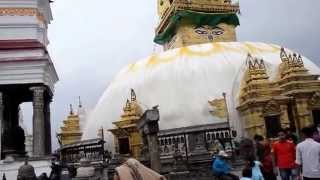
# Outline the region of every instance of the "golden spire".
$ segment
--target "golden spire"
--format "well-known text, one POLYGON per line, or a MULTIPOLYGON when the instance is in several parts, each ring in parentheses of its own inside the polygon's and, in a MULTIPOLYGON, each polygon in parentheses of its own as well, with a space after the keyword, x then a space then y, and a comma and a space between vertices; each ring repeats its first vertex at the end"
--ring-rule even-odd
POLYGON ((134 90, 135 89, 131 89, 131 99, 132 103, 134 101, 136 101, 136 94, 134 90))
POLYGON ((301 55, 299 54, 298 56, 296 53, 292 53, 292 54, 286 52, 284 48, 281 48, 280 54, 280 58, 282 62, 279 69, 280 75, 281 78, 287 75, 294 73, 307 73, 308 71, 304 66, 303 60, 301 55))
POLYGON ((81 130, 80 129, 80 119, 79 117, 74 111, 71 103, 70 105, 70 111, 68 117, 63 122, 63 126, 61 126, 61 131, 58 135, 61 141, 62 145, 64 145, 76 142, 81 140, 82 134, 81 130))
POLYGON ((78 96, 78 100, 79 102, 78 107, 81 108, 82 108, 82 105, 81 98, 82 97, 78 96))
POLYGON ((245 77, 246 83, 248 83, 254 80, 265 80, 269 78, 267 74, 266 67, 264 62, 263 59, 260 59, 252 57, 251 54, 248 54, 246 62, 247 66, 247 71, 245 77))
POLYGON ((72 104, 70 104, 70 115, 73 115, 74 114, 72 104))

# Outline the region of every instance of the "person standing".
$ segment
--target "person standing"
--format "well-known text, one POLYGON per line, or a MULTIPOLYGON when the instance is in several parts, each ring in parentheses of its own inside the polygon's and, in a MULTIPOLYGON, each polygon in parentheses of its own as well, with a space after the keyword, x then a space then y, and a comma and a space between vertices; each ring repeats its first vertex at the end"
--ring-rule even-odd
POLYGON ((220 151, 214 161, 212 165, 212 170, 214 174, 215 175, 219 177, 232 179, 233 180, 239 180, 239 177, 235 175, 230 173, 231 169, 230 165, 226 162, 226 159, 230 157, 229 156, 225 151, 220 151))
POLYGON ((256 134, 254 137, 255 145, 256 159, 261 162, 263 161, 264 153, 264 144, 263 146, 264 137, 260 135, 256 134))
POLYGON ((264 146, 264 156, 262 162, 262 172, 265 180, 277 180, 276 175, 274 171, 274 163, 271 151, 271 146, 269 140, 267 139, 264 146))
POLYGON ((320 180, 320 143, 318 143, 312 139, 312 137, 314 133, 314 129, 310 127, 306 127, 301 130, 301 131, 304 136, 305 136, 305 140, 297 145, 296 154, 296 164, 302 166, 302 171, 303 179, 306 180, 320 180))
POLYGON ((294 180, 296 175, 295 156, 296 152, 295 145, 294 143, 288 140, 287 139, 284 130, 280 130, 278 134, 279 140, 273 144, 273 151, 276 164, 276 165, 279 169, 279 172, 282 180, 290 180, 290 176, 294 180))
POLYGON ((319 126, 314 128, 313 138, 316 142, 320 143, 320 133, 319 126))
POLYGON ((253 157, 249 158, 248 157, 246 164, 247 162, 246 167, 252 170, 252 180, 264 180, 264 178, 261 171, 261 165, 260 161, 255 161, 255 158, 253 157))
POLYGON ((299 140, 297 134, 295 133, 294 132, 291 128, 286 128, 285 131, 287 140, 291 141, 292 142, 296 145, 297 145, 299 140))
POLYGON ((242 178, 241 176, 240 180, 252 180, 252 170, 250 168, 246 168, 244 170, 243 168, 242 174, 242 178))

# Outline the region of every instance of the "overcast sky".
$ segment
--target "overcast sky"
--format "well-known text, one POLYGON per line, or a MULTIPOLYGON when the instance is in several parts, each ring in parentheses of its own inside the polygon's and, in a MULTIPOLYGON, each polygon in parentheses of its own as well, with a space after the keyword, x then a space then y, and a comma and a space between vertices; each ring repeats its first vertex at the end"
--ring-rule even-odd
MULTIPOLYGON (((86 109, 92 109, 117 72, 128 63, 136 61, 154 52, 157 46, 153 43, 154 29, 157 23, 156 0, 121 1, 89 0, 56 0, 52 5, 54 20, 49 27, 49 37, 50 41, 49 50, 59 76, 60 80, 57 84, 52 109, 53 132, 58 131, 63 119, 68 115, 69 103, 77 105, 77 97, 81 96, 86 109)), ((240 20, 241 25, 237 29, 237 36, 239 41, 257 41, 278 44, 297 51, 320 65, 319 49, 320 15, 318 11, 320 7, 320 0, 240 0, 241 11, 240 20)), ((31 115, 26 114, 24 119, 30 119, 31 115)), ((26 125, 31 128, 30 121, 26 125)))

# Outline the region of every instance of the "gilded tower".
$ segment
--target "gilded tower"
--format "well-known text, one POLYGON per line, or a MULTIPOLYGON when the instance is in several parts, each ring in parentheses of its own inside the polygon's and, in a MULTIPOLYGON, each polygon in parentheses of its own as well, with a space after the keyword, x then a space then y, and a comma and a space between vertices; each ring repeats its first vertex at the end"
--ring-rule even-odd
POLYGON ((267 73, 267 69, 262 59, 253 58, 251 55, 248 55, 247 61, 247 69, 244 75, 241 87, 241 91, 239 97, 239 101, 240 105, 237 108, 240 114, 246 132, 248 136, 252 137, 256 134, 260 134, 269 137, 276 137, 280 128, 289 128, 297 130, 310 125, 320 125, 320 84, 319 75, 310 73, 308 69, 305 68, 302 56, 293 53, 289 53, 282 47, 279 57, 282 63, 279 65, 276 79, 271 80, 267 73))
POLYGON ((236 41, 236 35, 235 28, 239 25, 239 21, 237 14, 239 11, 239 3, 234 3, 230 0, 199 0, 195 1, 189 0, 158 0, 158 13, 160 20, 158 27, 156 29, 154 41, 155 43, 163 45, 165 50, 196 44, 211 42, 225 42, 236 41))
POLYGON ((117 127, 113 129, 108 130, 114 135, 115 141, 115 148, 117 153, 122 154, 129 154, 136 158, 138 158, 140 154, 140 151, 142 143, 141 136, 137 127, 138 122, 142 116, 143 112, 137 101, 136 96, 136 95, 133 89, 131 91, 131 96, 130 100, 127 100, 126 104, 123 109, 123 113, 118 121, 112 123, 117 127))
POLYGON ((81 140, 82 134, 81 130, 80 129, 80 120, 79 115, 74 113, 71 104, 70 106, 70 113, 66 120, 63 121, 64 125, 61 128, 61 132, 62 133, 58 134, 60 141, 61 145, 71 144, 81 140))

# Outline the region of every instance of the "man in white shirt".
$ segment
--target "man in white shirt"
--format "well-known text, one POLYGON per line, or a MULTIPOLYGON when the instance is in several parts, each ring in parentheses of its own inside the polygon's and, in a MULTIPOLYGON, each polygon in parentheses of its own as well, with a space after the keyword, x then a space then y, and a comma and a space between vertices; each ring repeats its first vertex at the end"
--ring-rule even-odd
POLYGON ((305 140, 297 145, 296 152, 296 164, 302 166, 302 172, 304 179, 305 180, 320 180, 320 143, 318 143, 312 139, 312 137, 314 132, 314 128, 310 127, 306 127, 301 130, 301 131, 304 136, 305 136, 305 140))

